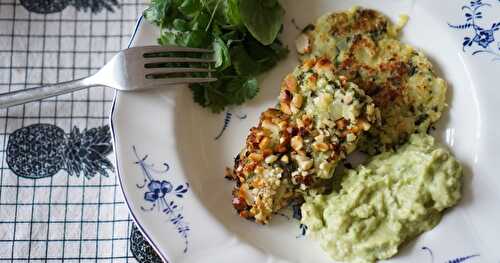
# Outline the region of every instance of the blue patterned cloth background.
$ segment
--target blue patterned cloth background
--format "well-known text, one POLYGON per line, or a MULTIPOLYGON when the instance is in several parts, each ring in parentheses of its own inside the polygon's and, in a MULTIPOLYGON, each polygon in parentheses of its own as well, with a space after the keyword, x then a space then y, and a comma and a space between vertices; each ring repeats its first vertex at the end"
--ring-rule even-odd
MULTIPOLYGON (((0 111, 0 262, 161 262, 132 222, 122 196, 110 157, 112 147, 107 123, 113 94, 113 90, 97 87, 0 111)), ((146 6, 146 2, 142 0, 50 0, 1 0, 0 5, 0 93, 84 77, 96 71, 118 51, 126 46, 137 18, 146 6)))

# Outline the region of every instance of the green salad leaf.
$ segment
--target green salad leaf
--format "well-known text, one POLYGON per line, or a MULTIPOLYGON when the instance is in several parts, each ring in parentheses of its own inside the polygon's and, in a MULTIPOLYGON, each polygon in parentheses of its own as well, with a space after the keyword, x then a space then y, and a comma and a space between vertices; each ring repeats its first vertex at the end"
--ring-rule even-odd
POLYGON ((241 27, 244 25, 243 24, 239 10, 239 7, 238 0, 226 0, 225 3, 224 10, 224 14, 227 20, 228 24, 229 24, 236 27, 241 27))
POLYGON ((231 59, 229 53, 229 49, 226 45, 224 41, 219 37, 215 37, 215 39, 212 46, 213 46, 215 62, 215 66, 217 69, 222 70, 226 69, 227 67, 231 65, 231 59))
POLYGON ((256 77, 275 66, 277 62, 287 56, 288 50, 277 37, 281 28, 284 10, 276 0, 152 0, 150 5, 144 12, 145 18, 150 22, 159 26, 161 32, 158 41, 160 45, 176 45, 189 47, 208 48, 213 50, 214 68, 215 72, 211 73, 219 81, 208 83, 191 85, 194 101, 204 107, 210 108, 211 112, 219 112, 230 106, 239 105, 255 97, 259 90, 259 84, 256 77))
POLYGON ((245 25, 253 36, 263 44, 265 45, 269 45, 273 43, 282 27, 282 22, 285 11, 284 10, 277 0, 239 0, 239 9, 241 17, 245 25))
POLYGON ((231 58, 234 62, 233 63, 235 70, 239 76, 244 76, 249 77, 256 76, 260 71, 260 65, 257 61, 250 57, 250 56, 243 45, 239 44, 234 46, 231 50, 231 58))
POLYGON ((172 0, 152 0, 150 6, 144 12, 144 16, 147 20, 155 23, 156 24, 160 26, 164 24, 164 21, 167 17, 168 12, 172 4, 172 0))
POLYGON ((247 100, 247 98, 254 98, 257 94, 259 90, 258 83, 257 79, 255 78, 241 79, 243 78, 238 78, 228 83, 228 88, 230 89, 231 93, 235 94, 234 100, 236 104, 240 104, 247 100))
POLYGON ((202 9, 202 4, 200 0, 185 0, 179 7, 179 11, 183 14, 188 17, 195 17, 202 9))
POLYGON ((209 42, 209 38, 208 34, 204 31, 194 30, 196 31, 163 31, 159 39, 158 40, 161 45, 174 45, 190 47, 197 48, 202 48, 207 46, 209 42))

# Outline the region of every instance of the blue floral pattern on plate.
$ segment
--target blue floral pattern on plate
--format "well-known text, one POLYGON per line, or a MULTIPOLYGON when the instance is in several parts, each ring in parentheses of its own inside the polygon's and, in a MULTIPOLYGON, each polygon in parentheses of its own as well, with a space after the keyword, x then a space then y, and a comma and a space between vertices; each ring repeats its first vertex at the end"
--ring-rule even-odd
MULTIPOLYGON (((216 140, 220 139, 226 130, 228 129, 233 117, 233 113, 229 110, 228 109, 225 113, 223 126, 219 132, 214 139, 215 140, 216 140)), ((234 114, 239 120, 243 120, 247 118, 247 115, 242 113, 234 113, 234 114)))
POLYGON ((183 239, 185 244, 184 253, 186 253, 188 249, 188 236, 190 229, 190 225, 186 222, 182 213, 183 208, 174 198, 183 198, 190 188, 188 183, 178 185, 174 189, 174 184, 170 181, 156 177, 166 176, 170 168, 167 163, 163 163, 164 168, 159 170, 154 167, 154 164, 150 164, 146 162, 148 155, 141 157, 138 154, 135 146, 133 146, 133 151, 136 158, 136 163, 140 168, 144 177, 143 185, 138 184, 136 185, 138 189, 145 189, 144 200, 149 203, 150 207, 141 206, 141 211, 148 212, 155 210, 155 209, 164 214, 167 215, 168 220, 175 228, 178 233, 183 239))
MULTIPOLYGON (((446 263, 462 263, 467 261, 473 258, 478 257, 479 257, 479 254, 473 254, 471 255, 465 256, 452 259, 446 261, 446 263)), ((432 250, 428 247, 425 246, 421 248, 422 250, 427 251, 431 258, 431 262, 434 263, 434 255, 432 250)))
MULTIPOLYGON (((483 21, 484 16, 483 12, 486 8, 490 8, 493 6, 489 3, 480 0, 471 0, 468 5, 461 6, 464 13, 465 23, 461 24, 454 24, 448 23, 449 27, 460 30, 466 30, 474 34, 473 35, 465 36, 462 43, 464 53, 468 49, 473 49, 472 54, 473 55, 484 53, 492 55, 492 60, 495 61, 500 60, 500 41, 495 41, 495 33, 500 30, 500 21, 496 21, 492 23, 487 23, 483 21)), ((496 4, 500 4, 499 0, 496 4)))

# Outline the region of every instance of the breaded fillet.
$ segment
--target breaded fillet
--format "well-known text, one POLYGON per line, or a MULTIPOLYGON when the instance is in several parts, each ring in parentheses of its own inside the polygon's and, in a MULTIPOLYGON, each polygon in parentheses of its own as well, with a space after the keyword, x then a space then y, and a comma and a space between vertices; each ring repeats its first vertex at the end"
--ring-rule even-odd
POLYGON ((306 60, 302 65, 296 68, 293 73, 286 76, 281 86, 278 109, 269 109, 262 114, 258 125, 250 130, 244 150, 236 157, 234 169, 229 177, 237 181, 233 193, 233 205, 241 216, 263 224, 268 223, 273 213, 286 206, 302 192, 312 189, 323 180, 331 178, 337 164, 356 148, 359 140, 378 120, 380 113, 370 98, 354 84, 346 81, 346 77, 336 77, 329 59, 306 60))
POLYGON ((408 136, 416 132, 426 132, 440 117, 442 112, 446 106, 445 99, 447 87, 445 81, 436 75, 431 64, 424 54, 407 45, 400 42, 397 38, 399 27, 391 23, 388 18, 376 11, 367 9, 355 8, 349 11, 329 14, 319 18, 314 26, 308 26, 297 40, 297 49, 301 55, 302 61, 314 58, 326 57, 332 60, 335 74, 347 77, 347 81, 355 83, 369 96, 373 98, 375 104, 381 111, 381 124, 373 127, 360 145, 362 149, 370 153, 376 153, 395 146, 406 141, 408 136))

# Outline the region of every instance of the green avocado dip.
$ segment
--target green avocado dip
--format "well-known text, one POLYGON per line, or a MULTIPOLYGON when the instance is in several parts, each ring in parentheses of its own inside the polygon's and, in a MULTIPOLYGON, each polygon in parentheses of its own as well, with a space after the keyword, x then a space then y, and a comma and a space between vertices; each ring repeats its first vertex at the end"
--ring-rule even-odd
POLYGON ((319 241, 323 249, 336 260, 352 262, 373 262, 379 259, 387 259, 396 254, 401 244, 434 227, 440 221, 443 210, 455 205, 461 197, 461 187, 462 167, 449 152, 435 145, 434 139, 430 135, 413 134, 408 142, 396 151, 385 152, 374 157, 365 165, 360 166, 354 170, 348 170, 343 177, 340 190, 331 194, 306 197, 306 201, 301 207, 302 221, 308 228, 308 235, 319 241))

